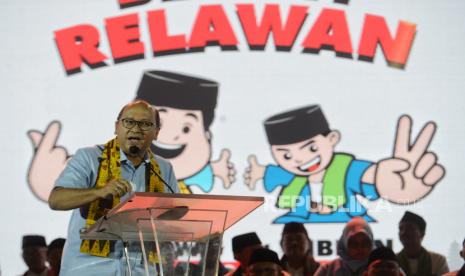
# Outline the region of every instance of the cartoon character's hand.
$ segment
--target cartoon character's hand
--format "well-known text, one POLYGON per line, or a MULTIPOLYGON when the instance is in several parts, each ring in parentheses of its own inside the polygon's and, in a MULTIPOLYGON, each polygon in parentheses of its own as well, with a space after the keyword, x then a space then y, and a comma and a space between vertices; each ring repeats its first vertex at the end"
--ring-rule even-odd
POLYGON ((411 204, 429 194, 434 187, 443 177, 445 173, 445 169, 437 162, 437 156, 432 152, 427 151, 429 145, 434 135, 436 128, 435 124, 432 122, 427 123, 423 128, 413 144, 410 143, 411 126, 412 122, 410 116, 404 115, 399 119, 398 123, 394 148, 393 157, 380 161, 377 165, 375 177, 376 188, 382 197, 392 202, 399 204, 411 204))
POLYGON ((256 182, 262 179, 263 179, 265 173, 266 167, 258 163, 257 159, 255 155, 251 155, 248 157, 248 161, 249 165, 246 169, 244 175, 244 181, 247 186, 252 190, 256 189, 255 188, 256 182))
POLYGON ((330 207, 322 204, 319 204, 318 209, 318 213, 321 214, 330 214, 334 212, 333 208, 330 207))
POLYGON ((231 184, 235 182, 235 178, 236 170, 234 169, 234 165, 230 160, 231 152, 227 149, 223 149, 218 160, 214 161, 211 162, 212 169, 214 175, 222 179, 224 188, 228 189, 231 185, 231 184))
POLYGON ((55 146, 60 133, 61 125, 59 121, 52 121, 47 127, 44 134, 37 130, 30 130, 27 134, 31 141, 34 148, 34 154, 29 167, 28 176, 28 183, 33 193, 41 200, 47 202, 55 181, 63 170, 69 157, 66 149, 60 146, 55 146))

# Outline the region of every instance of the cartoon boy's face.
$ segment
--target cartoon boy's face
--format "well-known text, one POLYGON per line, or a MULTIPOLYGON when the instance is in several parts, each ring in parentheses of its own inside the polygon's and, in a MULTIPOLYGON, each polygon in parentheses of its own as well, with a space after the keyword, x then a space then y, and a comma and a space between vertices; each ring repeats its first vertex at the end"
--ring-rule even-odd
POLYGON ((334 152, 334 148, 339 141, 340 135, 338 131, 332 131, 326 136, 319 134, 309 139, 297 143, 282 145, 271 145, 271 149, 274 159, 281 167, 294 174, 302 176, 308 176, 325 170, 331 161, 334 152))
POLYGON ((203 113, 199 110, 187 110, 161 106, 156 106, 159 112, 162 127, 159 133, 157 141, 153 142, 154 153, 163 157, 169 160, 173 166, 177 179, 184 179, 193 175, 199 171, 209 162, 211 153, 211 148, 209 140, 210 136, 210 132, 204 129, 203 118, 203 113))

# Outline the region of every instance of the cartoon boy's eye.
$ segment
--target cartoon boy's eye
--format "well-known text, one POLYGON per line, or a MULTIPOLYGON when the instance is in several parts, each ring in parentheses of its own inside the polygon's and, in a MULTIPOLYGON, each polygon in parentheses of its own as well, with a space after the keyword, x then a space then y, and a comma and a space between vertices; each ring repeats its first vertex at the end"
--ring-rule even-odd
POLYGON ((182 130, 184 134, 185 133, 186 134, 190 132, 190 127, 188 126, 184 126, 182 130))
POLYGON ((288 152, 284 154, 284 158, 287 160, 290 160, 292 158, 292 154, 288 152))
POLYGON ((312 146, 311 144, 309 148, 311 152, 317 152, 318 148, 317 146, 312 144, 312 146))

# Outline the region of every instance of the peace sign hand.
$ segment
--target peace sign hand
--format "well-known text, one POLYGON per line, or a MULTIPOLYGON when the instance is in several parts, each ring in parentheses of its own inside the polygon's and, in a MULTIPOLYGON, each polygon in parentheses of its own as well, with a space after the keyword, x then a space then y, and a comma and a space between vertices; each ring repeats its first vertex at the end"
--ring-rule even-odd
POLYGON ((412 120, 408 115, 404 115, 399 118, 397 127, 395 144, 394 146, 393 157, 379 161, 377 167, 375 178, 376 187, 381 197, 398 204, 411 204, 429 194, 434 187, 443 177, 445 173, 445 169, 438 163, 436 154, 427 151, 436 130, 436 125, 432 122, 427 123, 420 132, 417 138, 412 145, 410 142, 412 120))

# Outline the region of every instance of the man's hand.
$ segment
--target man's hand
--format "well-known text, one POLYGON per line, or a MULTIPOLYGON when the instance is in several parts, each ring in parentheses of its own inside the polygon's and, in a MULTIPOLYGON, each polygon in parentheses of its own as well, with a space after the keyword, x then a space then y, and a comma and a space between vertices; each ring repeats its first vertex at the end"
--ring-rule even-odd
POLYGON ((231 154, 229 150, 227 149, 223 149, 218 160, 214 161, 211 162, 212 169, 214 175, 222 179, 224 188, 228 189, 231 185, 231 184, 235 182, 235 177, 236 171, 232 162, 230 162, 230 158, 231 154))
POLYGON ((423 128, 413 144, 410 143, 411 126, 412 122, 410 116, 404 115, 399 119, 396 134, 393 157, 379 161, 376 168, 375 179, 376 187, 381 197, 398 204, 411 204, 429 194, 433 188, 444 176, 445 170, 441 165, 437 163, 437 156, 432 152, 428 152, 428 147, 434 135, 436 128, 435 124, 432 122, 427 123, 423 128))
POLYGON ((124 179, 112 179, 103 187, 97 190, 99 198, 105 198, 110 195, 120 197, 127 193, 132 191, 132 187, 128 181, 124 179))
POLYGON ((247 186, 252 190, 256 189, 255 188, 256 182, 263 179, 265 172, 266 167, 258 163, 257 159, 255 155, 251 155, 248 157, 248 161, 249 165, 246 169, 244 175, 244 181, 247 186))
POLYGON ((66 148, 59 146, 55 146, 60 133, 61 125, 59 121, 52 121, 47 127, 44 133, 37 130, 31 130, 27 133, 32 143, 34 150, 34 154, 29 167, 28 176, 28 183, 33 193, 42 201, 47 202, 48 198, 56 180, 64 168, 69 157, 66 148))
POLYGON ((132 187, 128 181, 123 179, 111 179, 105 186, 101 188, 89 188, 85 189, 77 188, 70 188, 58 187, 52 190, 48 201, 50 206, 54 210, 69 210, 81 207, 82 206, 98 199, 106 199, 109 195, 116 196, 122 196, 128 192, 132 191, 132 187))

